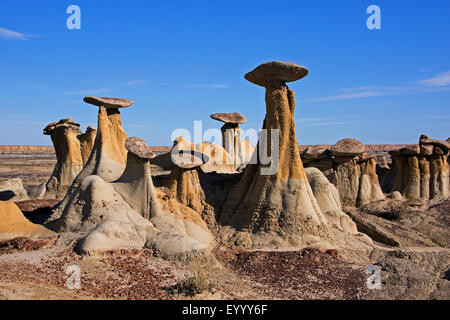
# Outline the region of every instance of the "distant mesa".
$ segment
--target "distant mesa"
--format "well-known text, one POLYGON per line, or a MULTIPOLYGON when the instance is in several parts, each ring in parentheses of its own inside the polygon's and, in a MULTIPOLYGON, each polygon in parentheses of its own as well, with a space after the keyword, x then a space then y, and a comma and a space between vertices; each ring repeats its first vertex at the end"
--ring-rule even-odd
POLYGON ((83 99, 86 103, 101 107, 102 106, 106 108, 110 108, 114 109, 121 108, 125 108, 130 106, 135 103, 135 101, 119 98, 110 98, 102 97, 88 96, 83 99))

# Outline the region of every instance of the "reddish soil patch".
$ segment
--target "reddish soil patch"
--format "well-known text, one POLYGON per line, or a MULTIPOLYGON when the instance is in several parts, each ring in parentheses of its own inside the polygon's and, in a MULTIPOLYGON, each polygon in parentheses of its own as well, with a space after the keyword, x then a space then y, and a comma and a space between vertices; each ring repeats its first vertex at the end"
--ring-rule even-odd
POLYGON ((51 246, 55 243, 56 238, 51 240, 37 240, 37 241, 24 237, 20 237, 4 241, 0 241, 0 254, 8 254, 18 252, 38 250, 51 246))
POLYGON ((362 299, 366 291, 366 276, 363 270, 354 268, 349 264, 338 259, 336 250, 325 251, 309 248, 298 251, 248 251, 216 250, 215 254, 218 260, 236 272, 249 277, 253 281, 266 285, 261 290, 266 294, 275 298, 284 299, 362 299))

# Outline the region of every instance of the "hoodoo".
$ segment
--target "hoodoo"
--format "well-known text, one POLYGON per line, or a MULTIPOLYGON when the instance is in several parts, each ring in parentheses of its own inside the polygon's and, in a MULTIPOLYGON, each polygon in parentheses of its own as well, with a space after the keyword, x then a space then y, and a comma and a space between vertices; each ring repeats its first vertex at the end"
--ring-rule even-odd
POLYGON ((122 126, 121 118, 119 108, 123 108, 131 106, 135 102, 131 100, 116 98, 102 98, 89 96, 84 98, 85 102, 99 107, 98 118, 98 129, 92 152, 85 166, 77 179, 93 174, 101 177, 106 181, 112 181, 120 177, 125 167, 127 156, 127 151, 125 148, 125 143, 127 136, 122 126))
POLYGON ((395 179, 394 185, 392 191, 399 191, 404 197, 427 200, 447 197, 450 193, 449 158, 450 142, 432 139, 423 134, 419 141, 419 145, 414 145, 397 150, 391 152, 394 167, 395 179))
MULTIPOLYGON (((125 168, 127 156, 127 151, 125 147, 125 143, 127 136, 122 126, 121 118, 119 108, 124 108, 132 105, 134 101, 116 98, 101 98, 88 96, 84 98, 85 102, 99 107, 98 116, 98 128, 92 150, 86 163, 74 180, 69 190, 65 196, 62 202, 54 212, 52 216, 47 222, 57 219, 69 204, 82 180, 88 176, 95 175, 107 182, 111 182, 119 178, 122 174, 125 168)), ((81 164, 83 162, 80 143, 77 138, 79 157, 81 164)))
POLYGON ((126 140, 125 146, 128 151, 126 168, 121 177, 113 183, 114 188, 124 199, 131 207, 135 211, 142 215, 145 219, 150 219, 151 215, 151 210, 156 208, 157 204, 155 191, 152 180, 150 169, 150 160, 155 156, 143 140, 134 137, 126 140))
POLYGON ((376 171, 376 165, 375 154, 369 154, 364 152, 365 147, 363 143, 358 140, 350 138, 346 138, 339 141, 329 149, 314 147, 310 147, 304 150, 301 155, 304 160, 306 167, 314 167, 320 169, 339 191, 341 202, 346 206, 359 207, 371 202, 383 199, 384 197, 378 178, 376 171))
POLYGON ((252 149, 250 143, 248 139, 241 141, 241 131, 240 124, 247 122, 246 117, 239 113, 216 113, 209 116, 213 119, 224 123, 221 129, 222 135, 222 144, 226 151, 231 155, 234 160, 234 165, 237 167, 244 164, 248 163, 251 155, 252 149))
POLYGON ((209 157, 206 155, 196 151, 179 149, 183 144, 177 144, 172 151, 171 156, 172 160, 175 165, 172 170, 168 184, 169 189, 175 196, 176 200, 197 212, 201 214, 202 218, 207 224, 211 231, 217 231, 217 224, 214 209, 206 200, 206 196, 200 180, 200 175, 204 175, 204 173, 200 167, 209 161, 209 157))
POLYGON ((50 124, 45 127, 43 131, 43 135, 50 135, 52 140, 56 155, 57 162, 50 178, 46 184, 45 198, 56 199, 62 199, 65 195, 76 177, 79 174, 83 167, 83 161, 81 151, 80 142, 76 137, 81 134, 80 128, 80 124, 74 122, 70 117, 50 124))
POLYGON ((298 150, 294 119, 295 103, 294 92, 287 87, 286 82, 296 81, 306 76, 309 71, 305 68, 294 64, 275 61, 263 64, 244 76, 246 80, 266 88, 266 115, 262 129, 266 131, 267 140, 260 138, 256 150, 268 150, 272 155, 279 154, 279 159, 273 157, 271 165, 263 164, 259 156, 256 164, 250 164, 246 167, 243 176, 237 185, 230 193, 220 216, 221 223, 230 226, 239 231, 228 236, 228 241, 251 247, 269 245, 310 245, 320 242, 327 232, 326 221, 315 198, 308 182, 298 150), (279 142, 279 152, 275 151, 277 142, 279 142))

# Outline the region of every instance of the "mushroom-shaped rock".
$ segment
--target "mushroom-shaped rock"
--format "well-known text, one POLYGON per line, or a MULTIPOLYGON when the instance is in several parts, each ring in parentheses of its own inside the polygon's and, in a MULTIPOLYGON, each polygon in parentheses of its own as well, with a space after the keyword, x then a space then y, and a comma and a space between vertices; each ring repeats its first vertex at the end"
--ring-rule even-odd
POLYGON ((222 144, 225 149, 231 156, 234 160, 235 167, 238 167, 244 164, 247 164, 250 158, 252 150, 249 140, 247 139, 243 141, 241 139, 241 129, 239 124, 244 123, 247 121, 246 117, 239 113, 217 113, 210 115, 211 118, 226 123, 221 127, 222 137, 222 144))
POLYGON ((226 241, 236 243, 242 243, 250 247, 257 247, 271 245, 287 246, 292 245, 310 245, 324 241, 327 233, 326 221, 317 203, 307 179, 299 153, 295 129, 294 113, 295 105, 294 92, 287 87, 285 82, 298 80, 308 74, 306 69, 296 65, 278 62, 271 62, 260 66, 244 76, 248 80, 266 88, 266 116, 263 126, 264 134, 260 136, 257 147, 272 153, 272 158, 263 164, 259 156, 255 164, 250 164, 246 167, 242 178, 230 192, 222 210, 220 216, 221 223, 230 227, 235 230, 223 235, 226 241))
POLYGON ((48 125, 44 128, 43 133, 51 136, 52 142, 55 150, 57 161, 51 177, 46 184, 46 191, 44 197, 52 199, 62 199, 69 189, 72 183, 83 167, 83 160, 82 158, 80 142, 76 137, 81 133, 79 124, 74 122, 70 117, 48 125))
POLYGON ((81 171, 73 182, 68 192, 59 206, 54 211, 52 215, 46 222, 49 222, 59 218, 68 205, 72 202, 83 179, 91 175, 98 175, 103 181, 110 182, 116 180, 121 176, 125 168, 127 159, 127 151, 125 147, 125 143, 127 136, 122 126, 120 111, 116 108, 106 108, 100 105, 98 113, 98 125, 94 144, 88 160, 81 171))
POLYGON ((128 156, 126 168, 121 177, 112 183, 105 182, 99 175, 91 175, 84 178, 67 199, 67 204, 60 208, 61 216, 48 225, 61 233, 69 232, 80 237, 76 249, 82 253, 101 252, 106 250, 150 247, 156 252, 165 257, 191 255, 211 249, 214 240, 206 224, 197 212, 179 203, 163 191, 156 192, 152 182, 149 159, 152 155, 143 141, 136 138, 127 139, 128 156))
POLYGON ((245 79, 257 85, 264 87, 269 84, 274 80, 284 82, 282 83, 296 81, 301 79, 308 74, 308 70, 304 67, 292 63, 273 61, 262 64, 244 76, 245 79))
POLYGON ((56 238, 57 234, 40 225, 31 223, 23 214, 19 208, 14 202, 8 201, 0 201, 0 241, 12 239, 18 237, 27 237, 35 240, 56 238))
POLYGON ((96 96, 88 96, 83 99, 85 103, 91 104, 95 106, 109 108, 115 109, 120 108, 125 108, 130 106, 136 102, 128 99, 118 98, 94 97, 96 96))
POLYGON ((206 202, 206 196, 200 181, 200 176, 204 174, 200 167, 209 160, 208 156, 199 152, 190 150, 182 150, 178 148, 183 144, 178 144, 173 149, 171 153, 171 158, 175 166, 172 169, 168 184, 168 187, 175 196, 176 200, 197 212, 201 214, 202 218, 207 224, 211 231, 217 231, 217 223, 213 207, 206 202))
POLYGON ((363 153, 364 151, 364 144, 360 141, 356 139, 350 138, 346 138, 339 141, 333 146, 332 146, 330 150, 333 155, 338 156, 357 156, 363 153))
POLYGON ((392 191, 397 191, 401 193, 403 197, 410 198, 428 200, 428 199, 445 198, 450 194, 450 183, 448 153, 448 142, 439 140, 431 139, 425 135, 421 135, 419 141, 419 145, 413 145, 399 150, 395 150, 391 152, 393 159, 395 178, 395 182, 392 191))
POLYGON ((152 211, 158 209, 158 204, 156 200, 156 195, 151 175, 150 166, 150 161, 148 161, 154 157, 154 154, 143 140, 133 137, 126 140, 125 146, 128 151, 126 167, 121 177, 112 183, 115 189, 124 199, 130 206, 135 211, 147 219, 150 219, 152 211))
POLYGON ((96 128, 92 126, 89 126, 86 130, 86 132, 79 135, 77 137, 80 142, 81 153, 83 161, 84 166, 87 162, 89 158, 92 151, 94 145, 97 132, 96 128))
POLYGON ((201 167, 205 173, 213 172, 222 173, 236 173, 235 167, 233 159, 229 153, 222 146, 212 143, 207 142, 199 143, 193 143, 186 139, 182 137, 178 137, 174 142, 174 146, 170 154, 178 154, 180 150, 186 151, 190 151, 199 156, 203 157, 204 163, 201 167))
POLYGON ((323 151, 323 148, 307 149, 303 152, 302 156, 306 161, 307 167, 314 167, 320 169, 337 189, 339 191, 340 199, 344 206, 358 207, 370 202, 380 200, 384 198, 378 178, 376 170, 377 165, 375 159, 378 156, 374 153, 364 153, 364 146, 359 140, 349 138, 338 141, 329 151, 323 151), (326 161, 332 163, 325 166, 322 163, 326 161), (317 159, 319 157, 326 159, 317 159))

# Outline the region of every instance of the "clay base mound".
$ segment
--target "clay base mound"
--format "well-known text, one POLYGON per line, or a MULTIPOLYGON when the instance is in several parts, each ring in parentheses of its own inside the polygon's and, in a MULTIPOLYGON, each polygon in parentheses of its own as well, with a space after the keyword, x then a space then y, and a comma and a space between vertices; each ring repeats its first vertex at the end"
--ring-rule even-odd
POLYGON ((81 182, 80 186, 68 201, 69 205, 64 208, 60 219, 52 224, 52 228, 61 232, 76 233, 80 239, 77 246, 77 250, 83 253, 93 253, 123 249, 137 249, 145 247, 151 248, 162 256, 170 258, 176 258, 188 254, 190 255, 210 249, 213 239, 206 225, 195 211, 178 203, 173 199, 166 199, 162 194, 156 195, 161 201, 161 208, 154 213, 149 221, 133 210, 130 206, 114 188, 114 184, 106 182, 98 176, 88 176, 81 182))
POLYGON ((358 227, 358 230, 367 234, 376 241, 387 245, 401 247, 443 247, 450 248, 450 222, 448 218, 448 213, 450 210, 450 199, 439 201, 434 201, 430 203, 412 202, 411 203, 407 200, 398 200, 389 199, 375 202, 356 210, 349 212, 358 227))
POLYGON ((5 201, 0 201, 0 240, 8 240, 19 237, 25 237, 33 239, 44 239, 55 238, 57 235, 53 232, 40 225, 34 224, 27 220, 18 207, 13 202, 5 201))

